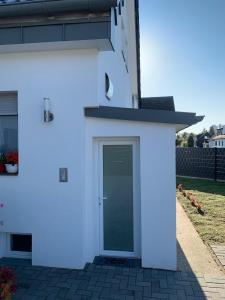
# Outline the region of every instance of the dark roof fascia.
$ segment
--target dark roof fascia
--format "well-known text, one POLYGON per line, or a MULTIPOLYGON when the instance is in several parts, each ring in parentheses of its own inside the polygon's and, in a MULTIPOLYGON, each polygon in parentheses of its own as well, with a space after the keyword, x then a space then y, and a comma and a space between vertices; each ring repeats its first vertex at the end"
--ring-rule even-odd
POLYGON ((135 0, 135 15, 136 33, 136 42, 137 66, 137 82, 138 92, 139 106, 140 108, 141 94, 141 71, 140 54, 140 15, 139 4, 139 0, 135 0))
POLYGON ((157 123, 186 125, 188 127, 197 123, 203 120, 204 116, 198 116, 194 113, 182 112, 177 112, 161 110, 139 109, 128 108, 114 107, 101 106, 97 107, 85 107, 85 117, 101 118, 119 120, 133 121, 146 122, 157 123))
POLYGON ((3 3, 0 4, 0 17, 4 18, 21 16, 36 15, 44 14, 52 16, 56 13, 69 12, 77 12, 86 11, 90 12, 103 11, 109 11, 111 7, 115 7, 117 4, 117 0, 81 0, 83 1, 77 0, 36 0, 32 1, 17 2, 3 3))

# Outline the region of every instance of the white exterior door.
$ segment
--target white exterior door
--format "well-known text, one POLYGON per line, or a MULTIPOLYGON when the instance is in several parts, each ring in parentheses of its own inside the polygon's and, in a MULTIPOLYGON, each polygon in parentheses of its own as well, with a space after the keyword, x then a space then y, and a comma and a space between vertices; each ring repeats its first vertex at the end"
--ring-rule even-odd
POLYGON ((99 170, 100 186, 99 200, 100 214, 100 254, 104 255, 126 257, 139 257, 138 224, 139 211, 137 197, 138 199, 138 164, 137 155, 138 157, 137 145, 136 141, 131 140, 129 141, 107 141, 99 143, 99 156, 100 166, 99 170))

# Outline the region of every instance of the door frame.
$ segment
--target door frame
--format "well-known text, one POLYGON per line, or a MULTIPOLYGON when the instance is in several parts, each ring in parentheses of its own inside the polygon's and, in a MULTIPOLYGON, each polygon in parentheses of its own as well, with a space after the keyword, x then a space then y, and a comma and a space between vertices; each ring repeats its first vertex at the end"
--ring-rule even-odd
POLYGON ((137 138, 105 138, 98 140, 98 187, 99 216, 99 254, 103 256, 122 257, 132 257, 139 258, 141 250, 140 251, 141 237, 141 220, 140 197, 140 184, 139 180, 140 178, 139 173, 140 163, 139 146, 139 142, 137 138), (103 151, 103 145, 132 145, 133 153, 133 218, 134 250, 133 252, 123 251, 114 251, 104 250, 104 235, 103 212, 103 151))

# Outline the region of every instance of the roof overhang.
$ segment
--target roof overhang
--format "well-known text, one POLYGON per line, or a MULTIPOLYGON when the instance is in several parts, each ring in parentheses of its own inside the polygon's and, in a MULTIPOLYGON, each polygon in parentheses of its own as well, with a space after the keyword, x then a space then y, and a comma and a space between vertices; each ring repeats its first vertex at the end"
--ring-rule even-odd
POLYGON ((99 11, 106 11, 113 7, 117 5, 117 0, 35 0, 31 1, 26 1, 20 2, 16 2, 0 3, 0 18, 15 17, 34 15, 40 15, 44 14, 53 15, 59 13, 77 11, 75 12, 86 11, 92 12, 99 11))
POLYGON ((162 110, 140 109, 126 108, 116 107, 101 106, 97 107, 85 107, 85 116, 87 117, 108 119, 129 121, 140 122, 158 123, 172 125, 175 127, 177 132, 178 132, 199 122, 203 120, 205 116, 198 116, 194 113, 182 112, 168 111, 162 110))
POLYGON ((212 141, 223 140, 225 139, 225 135, 219 135, 211 138, 212 141))

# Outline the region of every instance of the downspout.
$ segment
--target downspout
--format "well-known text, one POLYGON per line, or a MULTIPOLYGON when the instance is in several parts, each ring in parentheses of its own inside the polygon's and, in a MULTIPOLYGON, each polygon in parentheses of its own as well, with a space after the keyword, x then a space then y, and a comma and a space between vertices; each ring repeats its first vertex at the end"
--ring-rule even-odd
POLYGON ((140 109, 141 107, 141 71, 140 54, 140 26, 139 5, 139 0, 135 0, 135 14, 136 32, 136 45, 137 63, 137 78, 138 96, 138 105, 140 109))

